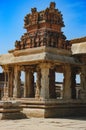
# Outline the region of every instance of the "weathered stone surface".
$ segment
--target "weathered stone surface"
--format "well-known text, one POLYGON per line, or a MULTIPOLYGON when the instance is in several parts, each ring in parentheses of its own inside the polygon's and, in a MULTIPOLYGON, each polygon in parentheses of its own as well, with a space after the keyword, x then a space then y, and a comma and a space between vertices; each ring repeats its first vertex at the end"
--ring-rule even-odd
POLYGON ((22 110, 20 107, 20 102, 12 101, 1 101, 0 104, 0 118, 1 120, 6 119, 21 119, 26 118, 26 115, 21 112, 22 110))
POLYGON ((47 99, 43 101, 35 101, 35 100, 31 102, 31 100, 25 103, 25 101, 21 103, 23 103, 23 109, 24 107, 23 111, 27 116, 28 117, 46 117, 44 118, 51 117, 62 117, 77 116, 86 116, 86 110, 85 112, 86 106, 86 100, 85 102, 78 100, 79 101, 73 100, 56 100, 48 99, 47 101, 47 99))
POLYGON ((26 51, 30 53, 26 53, 25 56, 23 53, 25 52, 23 51, 18 52, 17 50, 17 55, 19 56, 16 56, 11 53, 10 53, 3 55, 0 56, 0 63, 1 65, 12 64, 20 64, 24 63, 22 64, 28 64, 26 63, 31 64, 34 62, 34 63, 36 62, 40 62, 44 60, 44 61, 47 60, 52 61, 53 59, 53 62, 58 62, 56 63, 60 62, 65 63, 63 62, 68 63, 75 64, 79 64, 79 61, 72 57, 71 56, 71 52, 69 51, 67 51, 63 49, 60 50, 60 49, 51 48, 47 47, 40 47, 36 49, 32 48, 31 50, 30 48, 30 52, 32 49, 33 54, 29 52, 29 50, 28 50, 26 51))
POLYGON ((11 119, 9 120, 14 119, 22 119, 27 118, 26 115, 20 112, 14 112, 8 113, 10 112, 6 112, 4 113, 0 113, 0 119, 2 120, 6 120, 11 119))
POLYGON ((78 54, 85 54, 86 52, 86 42, 82 42, 80 43, 76 43, 74 44, 73 42, 72 46, 71 50, 72 48, 72 53, 73 55, 78 54))

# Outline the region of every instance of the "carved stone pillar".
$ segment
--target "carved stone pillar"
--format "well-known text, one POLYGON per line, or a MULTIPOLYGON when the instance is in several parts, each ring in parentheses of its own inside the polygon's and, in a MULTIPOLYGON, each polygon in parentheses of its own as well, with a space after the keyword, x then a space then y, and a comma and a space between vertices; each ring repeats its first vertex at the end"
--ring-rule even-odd
POLYGON ((27 82, 29 78, 28 79, 29 73, 28 75, 28 70, 25 69, 25 77, 24 90, 24 96, 25 98, 28 97, 28 86, 27 82))
POLYGON ((40 94, 41 86, 41 71, 38 67, 37 69, 37 74, 36 87, 35 94, 35 98, 40 98, 40 94))
POLYGON ((82 99, 86 99, 86 67, 84 65, 81 69, 80 78, 81 81, 80 82, 81 91, 80 92, 80 98, 82 99))
POLYGON ((30 97, 28 98, 34 97, 34 79, 33 72, 31 68, 29 68, 25 70, 25 78, 24 91, 24 97, 30 97))
POLYGON ((12 67, 6 66, 3 67, 4 71, 5 80, 4 83, 4 99, 10 97, 14 96, 13 95, 13 72, 12 67))
POLYGON ((8 76, 7 78, 7 73, 4 69, 5 82, 4 80, 4 95, 3 99, 7 99, 9 95, 8 93, 8 89, 7 80, 8 76))
POLYGON ((10 67, 8 71, 8 86, 7 84, 8 88, 8 91, 9 97, 13 97, 13 69, 10 67))
POLYGON ((4 91, 3 96, 4 94, 3 99, 7 99, 9 97, 9 93, 8 82, 8 66, 6 65, 7 66, 2 66, 4 73, 4 91))
POLYGON ((81 69, 80 78, 81 82, 80 87, 81 85, 81 89, 85 91, 86 89, 86 67, 83 66, 81 69))
POLYGON ((46 63, 44 63, 40 65, 41 69, 41 77, 42 75, 41 80, 41 88, 40 97, 46 99, 50 98, 49 97, 49 70, 50 66, 46 63))
POLYGON ((20 70, 19 66, 16 65, 14 68, 14 83, 13 96, 15 98, 19 98, 20 96, 20 90, 21 92, 20 87, 21 83, 20 76, 20 70))
POLYGON ((63 99, 71 99, 71 67, 69 65, 65 65, 64 68, 64 75, 63 88, 63 99))
POLYGON ((41 65, 40 63, 41 73, 41 86, 40 97, 44 99, 54 98, 53 97, 53 93, 52 95, 55 85, 54 83, 52 87, 50 85, 51 80, 50 82, 51 76, 50 78, 51 74, 50 75, 51 64, 49 63, 42 63, 41 65))

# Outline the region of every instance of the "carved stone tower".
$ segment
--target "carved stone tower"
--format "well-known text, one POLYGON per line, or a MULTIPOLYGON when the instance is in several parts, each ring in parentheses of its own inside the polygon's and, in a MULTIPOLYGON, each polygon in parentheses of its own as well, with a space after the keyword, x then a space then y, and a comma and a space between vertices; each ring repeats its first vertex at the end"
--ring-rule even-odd
POLYGON ((50 7, 45 9, 45 10, 38 12, 36 8, 32 8, 31 11, 31 13, 26 15, 26 16, 24 20, 24 28, 27 29, 27 33, 26 33, 21 37, 21 41, 17 41, 15 42, 15 46, 16 48, 14 49, 18 50, 22 49, 38 47, 43 46, 49 47, 60 48, 70 49, 70 46, 66 40, 66 38, 62 31, 61 30, 62 27, 64 27, 64 24, 61 12, 57 9, 54 7, 56 6, 54 2, 51 2, 50 5, 50 7))

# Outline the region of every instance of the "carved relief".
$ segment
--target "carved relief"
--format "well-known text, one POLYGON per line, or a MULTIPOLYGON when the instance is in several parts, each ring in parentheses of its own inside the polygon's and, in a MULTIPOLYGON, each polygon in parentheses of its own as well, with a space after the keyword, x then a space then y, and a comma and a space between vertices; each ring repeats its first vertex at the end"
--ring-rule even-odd
POLYGON ((31 10, 31 14, 26 15, 25 19, 24 20, 24 24, 25 26, 30 25, 37 24, 38 18, 38 13, 36 8, 32 8, 31 10))
POLYGON ((25 27, 26 29, 26 27, 31 25, 40 23, 41 20, 41 22, 45 20, 46 22, 50 22, 52 25, 52 23, 55 24, 61 24, 61 26, 64 26, 64 24, 60 10, 59 12, 58 9, 55 9, 55 2, 51 2, 50 5, 50 7, 45 9, 44 11, 39 12, 38 13, 36 8, 32 8, 31 10, 31 14, 27 14, 24 20, 25 24, 24 22, 25 27))
POLYGON ((20 41, 17 41, 16 39, 15 44, 16 49, 19 49, 20 51, 21 46, 20 41))

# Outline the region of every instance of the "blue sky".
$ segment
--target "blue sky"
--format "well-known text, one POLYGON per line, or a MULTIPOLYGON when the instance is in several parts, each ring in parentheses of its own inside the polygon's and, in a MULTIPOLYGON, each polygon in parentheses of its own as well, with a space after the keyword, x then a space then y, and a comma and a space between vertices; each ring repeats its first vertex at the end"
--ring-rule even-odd
MULTIPOLYGON (((24 24, 24 17, 28 12, 29 14, 32 7, 37 7, 37 9, 38 11, 43 10, 47 7, 49 7, 49 3, 54 0, 52 0, 0 0, 0 43, 1 47, 0 48, 0 54, 8 53, 7 52, 7 51, 14 48, 14 46, 15 40, 19 40, 21 36, 26 30, 23 28, 24 24)), ((86 0, 55 0, 53 1, 56 2, 56 8, 57 8, 62 12, 65 25, 64 29, 63 30, 64 34, 66 35, 67 39, 78 38, 78 37, 82 37, 86 36, 86 0)))

